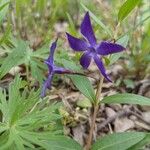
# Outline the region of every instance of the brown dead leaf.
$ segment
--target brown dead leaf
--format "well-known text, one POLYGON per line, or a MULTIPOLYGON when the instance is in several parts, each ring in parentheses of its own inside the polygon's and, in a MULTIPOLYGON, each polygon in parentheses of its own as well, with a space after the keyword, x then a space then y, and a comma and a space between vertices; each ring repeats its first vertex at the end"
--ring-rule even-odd
POLYGON ((114 123, 115 132, 123 132, 128 130, 134 128, 134 122, 131 120, 127 118, 117 118, 114 123))

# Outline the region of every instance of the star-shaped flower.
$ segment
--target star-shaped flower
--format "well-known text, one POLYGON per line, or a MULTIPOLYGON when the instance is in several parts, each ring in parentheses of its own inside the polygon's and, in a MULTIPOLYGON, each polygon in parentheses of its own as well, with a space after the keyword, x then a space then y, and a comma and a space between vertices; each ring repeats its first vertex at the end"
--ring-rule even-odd
POLYGON ((50 48, 50 55, 46 61, 45 59, 45 64, 47 64, 49 72, 47 80, 44 82, 42 91, 41 96, 42 97, 46 96, 45 95, 46 90, 47 88, 50 89, 51 87, 52 77, 53 79, 54 74, 65 74, 70 73, 68 74, 72 73, 68 70, 64 68, 56 66, 54 62, 54 54, 57 44, 57 40, 59 39, 56 39, 56 41, 52 43, 51 47, 50 48))
POLYGON ((88 11, 85 15, 80 27, 80 30, 82 34, 84 37, 84 39, 80 39, 73 36, 66 32, 69 43, 70 46, 73 50, 83 52, 83 54, 80 59, 80 64, 84 67, 82 68, 87 69, 89 66, 92 58, 93 58, 97 66, 101 73, 107 80, 111 82, 111 81, 106 72, 104 65, 102 61, 102 56, 108 55, 111 54, 120 52, 126 49, 124 47, 120 45, 115 43, 111 43, 107 41, 102 41, 99 43, 97 43, 93 30, 90 19, 90 17, 88 11))

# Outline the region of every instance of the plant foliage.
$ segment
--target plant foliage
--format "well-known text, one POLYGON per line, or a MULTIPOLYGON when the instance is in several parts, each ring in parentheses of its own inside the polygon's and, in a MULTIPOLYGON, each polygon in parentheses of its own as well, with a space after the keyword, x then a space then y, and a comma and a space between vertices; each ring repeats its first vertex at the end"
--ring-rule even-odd
POLYGON ((6 90, 0 88, 0 109, 1 113, 0 132, 0 149, 6 149, 23 150, 28 148, 33 149, 37 148, 38 149, 43 149, 52 150, 56 149, 60 150, 62 149, 81 150, 80 146, 74 141, 69 138, 62 135, 62 127, 58 123, 61 117, 58 113, 58 109, 61 105, 58 103, 54 103, 48 104, 46 100, 41 101, 39 97, 39 91, 34 91, 34 89, 29 92, 28 90, 22 88, 22 80, 17 76, 13 82, 9 85, 8 94, 6 90))
POLYGON ((14 48, 10 50, 7 57, 5 57, 5 61, 4 59, 2 66, 0 68, 0 78, 4 77, 10 70, 11 69, 16 66, 21 65, 23 64, 25 67, 30 69, 31 71, 31 75, 41 83, 42 82, 44 77, 43 72, 45 68, 45 66, 43 64, 43 60, 48 53, 49 51, 48 47, 39 49, 36 51, 32 51, 34 50, 30 48, 29 43, 22 40, 16 40, 15 43, 14 48))

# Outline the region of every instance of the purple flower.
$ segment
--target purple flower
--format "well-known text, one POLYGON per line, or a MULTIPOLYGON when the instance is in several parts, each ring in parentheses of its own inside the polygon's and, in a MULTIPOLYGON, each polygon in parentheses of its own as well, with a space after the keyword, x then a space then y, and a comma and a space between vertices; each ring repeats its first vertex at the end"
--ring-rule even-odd
POLYGON ((50 55, 46 61, 45 59, 45 64, 47 64, 49 73, 48 76, 47 80, 44 82, 42 91, 41 96, 42 97, 46 96, 45 95, 46 90, 47 88, 50 89, 51 87, 52 77, 53 79, 54 74, 64 74, 71 73, 70 71, 64 68, 56 66, 54 63, 54 54, 57 44, 57 40, 59 39, 56 39, 56 41, 52 43, 51 47, 50 48, 50 55))
POLYGON ((106 75, 106 71, 104 65, 102 61, 102 57, 100 56, 103 56, 115 53, 120 52, 126 49, 122 46, 118 44, 112 43, 105 41, 103 41, 97 44, 97 43, 93 30, 90 19, 89 13, 87 12, 81 24, 80 29, 81 32, 84 37, 84 41, 83 39, 79 39, 75 37, 74 37, 68 33, 67 34, 66 32, 69 43, 69 44, 72 49, 76 51, 83 51, 83 54, 80 59, 80 64, 84 67, 82 68, 87 69, 89 66, 92 58, 93 58, 97 66, 101 73, 107 80, 111 82, 111 80, 107 74, 106 75))

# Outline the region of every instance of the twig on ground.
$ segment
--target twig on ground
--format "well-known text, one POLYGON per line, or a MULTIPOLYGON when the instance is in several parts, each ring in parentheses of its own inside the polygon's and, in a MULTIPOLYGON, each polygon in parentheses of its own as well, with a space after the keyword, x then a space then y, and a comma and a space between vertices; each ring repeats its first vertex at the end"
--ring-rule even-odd
POLYGON ((100 124, 99 128, 97 129, 99 130, 103 129, 105 126, 111 123, 117 118, 119 118, 125 116, 134 115, 135 116, 146 124, 150 126, 150 122, 149 122, 142 118, 142 116, 133 111, 129 110, 130 109, 126 109, 124 110, 123 110, 119 112, 115 115, 107 119, 107 120, 100 124))

